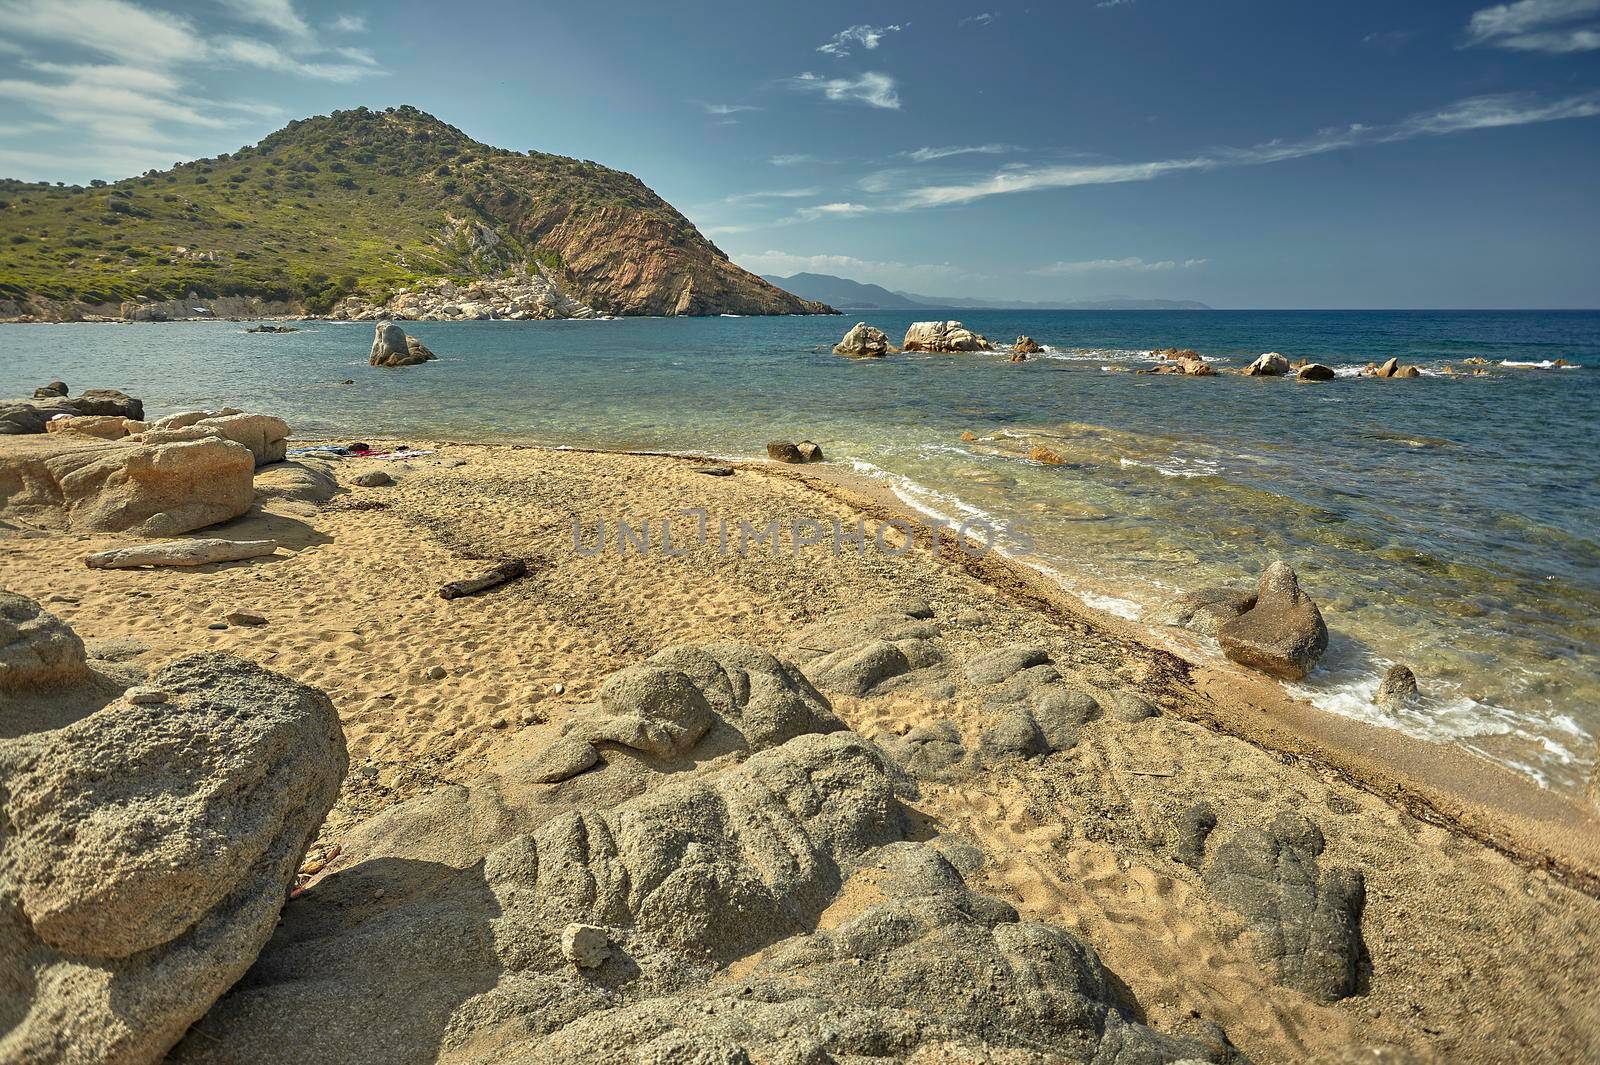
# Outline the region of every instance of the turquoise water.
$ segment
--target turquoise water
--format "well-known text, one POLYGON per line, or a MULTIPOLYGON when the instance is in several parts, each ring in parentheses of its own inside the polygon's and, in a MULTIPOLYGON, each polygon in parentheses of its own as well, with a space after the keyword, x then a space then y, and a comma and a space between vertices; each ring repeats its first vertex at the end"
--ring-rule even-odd
POLYGON ((905 356, 855 363, 826 350, 860 316, 897 337, 917 315, 873 312, 841 318, 728 318, 529 323, 415 323, 411 330, 441 356, 434 364, 393 372, 366 367, 371 325, 305 322, 303 333, 255 336, 238 324, 0 326, 0 395, 24 395, 48 379, 119 388, 144 398, 152 412, 227 403, 284 414, 301 435, 505 437, 560 444, 760 455, 767 439, 812 437, 841 465, 881 479, 908 502, 938 515, 1020 521, 1038 548, 1033 559, 1098 606, 1135 618, 1184 587, 1251 580, 1272 557, 1288 557, 1326 613, 1335 638, 1323 666, 1295 690, 1330 710, 1462 744, 1557 787, 1574 787, 1586 773, 1600 729, 1600 484, 1593 461, 1600 430, 1600 313, 1576 312, 963 312, 955 316, 999 342, 1027 332, 1050 350, 1018 366, 999 356, 905 356), (1226 365, 1243 365, 1265 350, 1320 360, 1348 373, 1394 354, 1431 374, 1409 382, 1345 378, 1320 385, 1270 379, 1146 377, 1112 371, 1146 365, 1145 351, 1190 346, 1226 365), (1390 716, 1369 702, 1378 675, 1393 660, 1412 666, 1429 696, 1416 712, 1390 716), (1585 369, 1492 366, 1490 376, 1452 379, 1432 373, 1473 356, 1533 364, 1564 358, 1585 369), (1048 446, 1067 461, 1047 467, 1027 460, 1032 445, 1048 446))

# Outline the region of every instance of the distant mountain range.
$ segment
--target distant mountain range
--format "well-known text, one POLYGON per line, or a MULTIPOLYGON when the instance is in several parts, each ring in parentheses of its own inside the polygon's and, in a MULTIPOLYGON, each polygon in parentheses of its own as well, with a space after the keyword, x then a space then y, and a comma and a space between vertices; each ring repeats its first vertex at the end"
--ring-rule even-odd
POLYGON ((1094 300, 1069 300, 1042 302, 1004 301, 954 296, 932 296, 889 290, 878 285, 861 283, 850 279, 818 273, 798 273, 789 277, 763 276, 764 280, 801 298, 827 304, 840 310, 1012 309, 1033 310, 1077 309, 1086 310, 1211 310, 1208 305, 1195 301, 1111 297, 1094 300))

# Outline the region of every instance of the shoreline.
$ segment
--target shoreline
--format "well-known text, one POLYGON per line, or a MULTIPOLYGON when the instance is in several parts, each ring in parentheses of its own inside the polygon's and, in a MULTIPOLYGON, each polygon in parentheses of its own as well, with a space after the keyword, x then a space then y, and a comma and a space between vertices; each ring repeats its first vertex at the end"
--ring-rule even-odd
MULTIPOLYGON (((1003 592, 1025 608, 1047 618, 1068 618, 1111 632, 1162 659, 1198 693, 1210 697, 1218 712, 1195 714, 1188 719, 1289 761, 1307 762, 1425 821, 1451 829, 1532 869, 1540 869, 1576 889, 1600 899, 1600 813, 1587 808, 1580 797, 1557 792, 1465 748, 1425 740, 1325 710, 1284 690, 1275 680, 1221 659, 1204 659, 1151 627, 1094 607, 1038 567, 995 550, 984 555, 932 550, 931 537, 916 509, 869 476, 815 464, 795 467, 752 457, 730 457, 707 453, 553 445, 532 441, 431 437, 407 439, 428 447, 449 446, 654 459, 686 463, 727 465, 739 471, 791 482, 879 521, 910 520, 915 530, 916 550, 1003 592)), ((295 446, 329 442, 332 438, 294 439, 295 446)))

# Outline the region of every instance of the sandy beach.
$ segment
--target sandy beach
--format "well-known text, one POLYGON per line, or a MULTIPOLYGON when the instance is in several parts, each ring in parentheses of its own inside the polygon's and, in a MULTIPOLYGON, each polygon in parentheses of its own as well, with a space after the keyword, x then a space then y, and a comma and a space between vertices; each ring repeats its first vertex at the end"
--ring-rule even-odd
MULTIPOLYGON (((1200 661, 1178 641, 1089 609, 1019 562, 933 544, 925 527, 906 546, 898 528, 874 546, 872 533, 890 519, 916 519, 870 485, 821 468, 735 462, 732 476, 706 476, 704 459, 410 440, 423 454, 397 461, 346 458, 330 463, 343 488, 325 504, 261 494, 253 512, 203 535, 280 542, 275 557, 182 570, 88 570, 82 559, 125 538, 10 529, 0 552, 0 586, 34 599, 83 637, 92 658, 143 671, 189 651, 224 650, 327 692, 345 730, 351 768, 266 955, 294 948, 297 914, 362 863, 417 854, 418 840, 385 832, 385 815, 447 786, 511 780, 517 768, 572 728, 607 676, 674 645, 734 642, 804 659, 803 631, 841 611, 915 600, 930 610, 951 658, 966 660, 1021 643, 1046 649, 1056 668, 1105 707, 1066 750, 946 776, 922 773, 905 801, 918 836, 970 850, 969 886, 1088 941, 1114 975, 1128 1015, 1161 1031, 1195 1031, 1210 1022, 1254 1061, 1582 1061, 1598 1050, 1600 965, 1590 938, 1600 911, 1600 824, 1593 811, 1466 753, 1322 713, 1245 670, 1200 661), (1186 825, 1201 806, 1211 812, 1216 838, 1293 812, 1321 829, 1321 865, 1360 871, 1358 980, 1355 994, 1326 1003, 1283 984, 1262 961, 1256 931, 1208 887, 1203 854, 1182 861, 1186 825), (531 575, 484 594, 446 601, 437 589, 507 558, 526 560, 531 575), (867 548, 792 547, 795 522, 867 528, 867 548), (673 553, 616 549, 612 529, 671 520, 673 553), (779 550, 721 548, 718 521, 761 529, 779 521, 779 550), (351 478, 379 467, 395 478, 388 487, 352 487, 351 478), (212 626, 239 609, 261 615, 265 625, 212 626), (1122 712, 1128 693, 1147 701, 1150 714, 1122 712), (591 554, 599 520, 609 527, 605 551, 591 554)), ((997 713, 994 697, 954 668, 933 683, 886 685, 858 696, 828 692, 833 710, 852 732, 885 745, 948 720, 970 748, 997 713)), ((601 767, 517 805, 524 832, 606 790, 583 782, 601 767)), ((834 929, 878 898, 870 868, 850 877, 815 926, 834 929)), ((739 758, 713 751, 680 771, 706 777, 739 758)), ((483 1043, 442 1041, 437 1060, 471 1060, 483 1043)), ((728 962, 712 981, 739 979, 764 951, 728 962)), ((645 793, 667 774, 619 778, 623 792, 645 793)), ((195 1030, 219 1033, 228 997, 195 1030)), ((201 1058, 192 1035, 177 1057, 201 1058)))

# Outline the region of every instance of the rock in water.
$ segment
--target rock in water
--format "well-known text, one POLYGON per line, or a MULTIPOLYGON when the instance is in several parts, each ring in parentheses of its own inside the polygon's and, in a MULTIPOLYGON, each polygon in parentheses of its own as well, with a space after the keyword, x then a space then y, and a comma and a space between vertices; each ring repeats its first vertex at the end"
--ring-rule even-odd
POLYGON ((1186 628, 1208 636, 1215 636, 1221 625, 1251 609, 1257 603, 1254 589, 1239 589, 1222 586, 1206 586, 1181 595, 1170 604, 1163 618, 1163 624, 1186 628))
POLYGON ((86 670, 84 645, 69 626, 53 615, 42 610, 33 600, 0 589, 0 692, 61 688, 84 680, 86 670))
POLYGON ((1258 582, 1255 605, 1251 609, 1219 626, 1216 636, 1228 659, 1289 680, 1301 680, 1313 667, 1327 649, 1328 632, 1317 605, 1300 590, 1295 572, 1286 562, 1279 560, 1269 565, 1258 582))
POLYGON ((1402 664, 1396 664, 1388 669, 1379 685, 1375 701, 1381 706, 1387 709, 1396 710, 1414 704, 1420 697, 1416 678, 1412 670, 1402 664))
POLYGON ((1253 943, 1258 957, 1274 969, 1280 981, 1322 1002, 1334 1002, 1357 991, 1361 949, 1360 920, 1365 898, 1363 878, 1358 871, 1342 868, 1322 870, 1317 860, 1326 845, 1319 827, 1298 813, 1283 812, 1266 828, 1243 828, 1221 844, 1202 877, 1211 895, 1243 916, 1257 936, 1253 943))
POLYGON ((769 460, 779 462, 791 464, 800 464, 807 461, 794 442, 784 441, 774 441, 767 444, 767 453, 769 460))
POLYGON ((1013 353, 1024 355, 1039 354, 1044 349, 1032 338, 1023 334, 1017 338, 1012 347, 1013 353))
POLYGON ((1332 368, 1322 364, 1309 363, 1298 368, 1296 372, 1297 379, 1302 380, 1319 381, 1332 380, 1337 376, 1332 368))
POLYGON ((801 457, 802 461, 807 463, 824 461, 823 451, 819 445, 811 441, 800 441, 795 447, 801 457))
POLYGON ((23 1062, 155 1062, 244 973, 271 936, 296 870, 336 796, 348 762, 344 738, 334 707, 323 693, 228 655, 209 653, 185 656, 152 677, 149 685, 168 695, 159 705, 122 699, 68 726, 0 742, 5 833, 0 842, 0 978, 9 1030, 0 1038, 0 1060, 23 1062))
POLYGON ((1288 373, 1290 368, 1288 360, 1281 354, 1274 352, 1261 354, 1244 372, 1244 376, 1282 376, 1288 373))
POLYGON ((1393 378, 1399 371, 1399 362, 1397 357, 1391 357, 1380 366, 1370 371, 1372 376, 1384 378, 1393 378))
POLYGON ((943 352, 992 351, 993 347, 987 338, 968 329, 958 321, 914 322, 907 331, 901 348, 906 351, 943 352))
POLYGON ((375 335, 369 359, 369 365, 383 367, 396 367, 416 365, 434 359, 436 355, 393 322, 379 322, 375 329, 375 335))
POLYGON ((833 349, 833 353, 847 356, 868 358, 885 356, 894 350, 886 334, 882 330, 859 321, 855 326, 851 328, 833 349))

